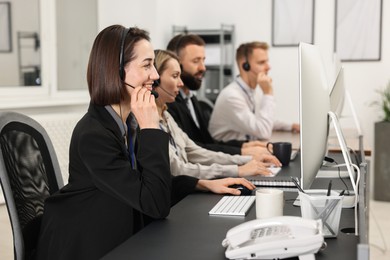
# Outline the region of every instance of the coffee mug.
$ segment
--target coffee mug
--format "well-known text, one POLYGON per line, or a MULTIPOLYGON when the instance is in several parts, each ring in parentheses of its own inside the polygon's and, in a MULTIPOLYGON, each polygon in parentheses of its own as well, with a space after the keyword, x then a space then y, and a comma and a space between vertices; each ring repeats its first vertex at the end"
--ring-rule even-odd
POLYGON ((271 188, 260 188, 256 190, 256 218, 261 219, 269 218, 279 216, 283 216, 284 199, 284 195, 283 190, 271 188))
POLYGON ((290 161, 292 149, 292 144, 289 142, 268 142, 266 145, 267 150, 272 154, 277 157, 282 164, 282 166, 288 166, 290 161), (270 147, 270 146, 272 145, 272 151, 270 147))

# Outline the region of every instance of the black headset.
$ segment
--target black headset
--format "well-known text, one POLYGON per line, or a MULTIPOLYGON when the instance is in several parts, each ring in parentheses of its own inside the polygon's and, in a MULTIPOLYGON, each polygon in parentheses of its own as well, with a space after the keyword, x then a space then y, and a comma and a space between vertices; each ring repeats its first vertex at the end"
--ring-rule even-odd
POLYGON ((123 82, 125 74, 124 67, 124 47, 125 39, 129 31, 129 28, 124 28, 123 33, 122 31, 121 46, 120 50, 119 65, 119 72, 120 78, 123 82))
MULTIPOLYGON (((159 86, 160 84, 160 78, 156 80, 154 80, 152 88, 153 87, 154 88, 159 86)), ((157 71, 156 60, 155 58, 153 65, 157 71)), ((155 52, 156 54, 156 51, 155 52)))
POLYGON ((161 81, 160 82, 160 78, 156 80, 154 80, 152 87, 154 88, 159 86, 161 81))
POLYGON ((248 61, 248 46, 246 43, 244 46, 245 49, 244 50, 245 62, 242 64, 242 68, 246 71, 250 71, 251 67, 250 69, 250 65, 248 61))

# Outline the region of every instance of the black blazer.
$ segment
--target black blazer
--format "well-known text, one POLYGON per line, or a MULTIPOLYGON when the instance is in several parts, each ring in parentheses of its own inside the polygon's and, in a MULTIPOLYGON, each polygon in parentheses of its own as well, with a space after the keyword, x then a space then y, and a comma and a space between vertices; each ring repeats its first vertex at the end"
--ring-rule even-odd
POLYGON ((219 151, 231 154, 241 154, 241 148, 221 143, 217 143, 211 136, 207 128, 207 125, 205 121, 204 116, 196 96, 193 96, 191 99, 193 103, 195 112, 197 116, 199 124, 199 129, 196 125, 186 104, 186 102, 180 94, 176 98, 175 102, 168 104, 168 111, 172 116, 181 129, 196 143, 200 146, 207 149, 215 151, 219 151))
MULTIPOLYGON (((103 106, 90 105, 87 114, 79 121, 74 130, 70 144, 69 183, 58 192, 46 200, 37 253, 37 259, 98 259, 128 238, 144 226, 144 215, 153 218, 164 218, 169 214, 171 202, 171 187, 172 183, 169 162, 168 144, 169 140, 168 134, 158 129, 142 129, 137 136, 137 148, 136 155, 138 170, 132 170, 127 151, 117 123, 103 106)), ((197 181, 195 178, 189 186, 195 187, 197 181)))

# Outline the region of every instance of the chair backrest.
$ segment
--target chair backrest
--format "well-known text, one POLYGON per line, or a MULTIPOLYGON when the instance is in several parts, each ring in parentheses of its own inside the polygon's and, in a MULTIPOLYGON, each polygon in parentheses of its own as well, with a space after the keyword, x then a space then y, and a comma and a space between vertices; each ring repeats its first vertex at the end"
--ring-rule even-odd
POLYGON ((211 115, 212 112, 214 107, 212 102, 208 100, 198 100, 199 104, 202 110, 206 125, 208 127, 209 122, 211 115))
POLYGON ((31 118, 21 114, 13 112, 0 112, 0 177, 2 188, 8 211, 12 228, 14 247, 14 259, 20 260, 29 259, 34 255, 39 233, 41 217, 43 213, 44 202, 47 197, 57 191, 63 186, 63 182, 58 161, 52 144, 46 132, 42 126, 31 118))

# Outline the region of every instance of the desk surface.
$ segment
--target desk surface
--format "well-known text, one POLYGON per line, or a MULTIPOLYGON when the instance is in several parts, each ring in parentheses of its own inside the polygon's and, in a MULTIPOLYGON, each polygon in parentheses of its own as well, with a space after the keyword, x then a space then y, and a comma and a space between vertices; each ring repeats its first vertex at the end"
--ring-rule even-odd
MULTIPOLYGON (((291 132, 283 131, 274 131, 270 141, 274 142, 278 142, 283 141, 292 143, 292 149, 299 149, 300 145, 300 134, 291 132)), ((359 136, 355 133, 353 129, 343 129, 344 138, 348 146, 349 147, 357 152, 359 149, 359 136)), ((331 129, 329 134, 328 143, 328 147, 330 152, 341 152, 341 150, 337 138, 335 131, 331 129)), ((364 146, 364 152, 366 156, 371 156, 371 148, 364 146)))
MULTIPOLYGON (((208 212, 219 200, 223 196, 207 193, 195 193, 187 197, 171 209, 169 216, 165 219, 156 221, 150 224, 138 233, 113 250, 102 259, 107 260, 113 259, 117 260, 124 259, 187 259, 185 260, 197 259, 208 260, 225 259, 225 249, 221 244, 228 230, 233 227, 244 222, 255 218, 255 203, 252 207, 246 217, 220 216, 209 216, 208 212)), ((320 252, 316 255, 316 259, 357 259, 356 247, 358 243, 358 237, 344 233, 340 231, 337 238, 325 239, 328 245, 326 249, 320 252)), ((293 206, 293 201, 297 196, 297 192, 284 192, 285 200, 284 215, 300 216, 300 208, 293 206)), ((340 222, 340 230, 353 227, 354 223, 354 209, 343 209, 340 222)), ((324 188, 328 181, 323 179, 317 179, 313 185, 316 188, 324 188)), ((341 184, 336 184, 335 189, 336 187, 341 184)))

